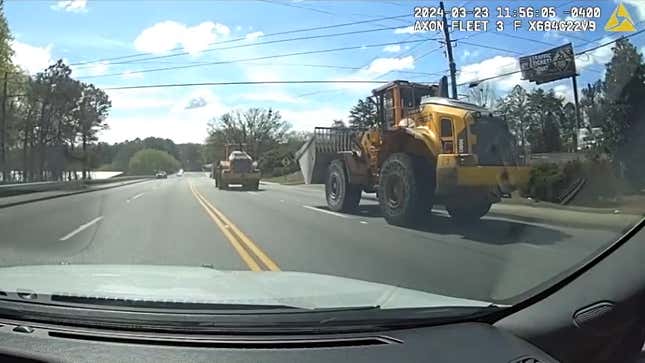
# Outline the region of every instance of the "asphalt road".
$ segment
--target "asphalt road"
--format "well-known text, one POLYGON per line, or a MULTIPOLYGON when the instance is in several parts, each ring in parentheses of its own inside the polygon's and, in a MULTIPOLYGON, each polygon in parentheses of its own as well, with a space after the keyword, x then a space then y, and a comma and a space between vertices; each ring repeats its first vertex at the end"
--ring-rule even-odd
POLYGON ((358 212, 352 215, 338 214, 327 210, 320 187, 263 184, 259 191, 218 190, 204 173, 187 173, 182 177, 171 176, 167 179, 148 181, 107 190, 70 196, 0 209, 0 265, 79 263, 126 264, 211 265, 216 269, 232 270, 300 271, 328 274, 390 284, 452 296, 486 300, 503 300, 523 292, 561 273, 617 238, 617 233, 609 230, 565 227, 544 223, 530 223, 515 219, 487 216, 477 225, 466 228, 455 226, 444 211, 434 210, 424 228, 408 229, 388 225, 380 215, 376 202, 364 199, 358 212))

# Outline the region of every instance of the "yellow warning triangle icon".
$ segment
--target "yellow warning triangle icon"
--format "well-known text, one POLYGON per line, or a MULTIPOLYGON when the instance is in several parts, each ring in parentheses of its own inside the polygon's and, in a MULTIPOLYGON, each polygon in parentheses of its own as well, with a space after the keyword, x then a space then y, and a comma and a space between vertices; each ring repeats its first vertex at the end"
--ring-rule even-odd
POLYGON ((613 32, 630 32, 636 30, 632 19, 626 8, 621 1, 617 6, 610 17, 604 28, 606 31, 613 32))

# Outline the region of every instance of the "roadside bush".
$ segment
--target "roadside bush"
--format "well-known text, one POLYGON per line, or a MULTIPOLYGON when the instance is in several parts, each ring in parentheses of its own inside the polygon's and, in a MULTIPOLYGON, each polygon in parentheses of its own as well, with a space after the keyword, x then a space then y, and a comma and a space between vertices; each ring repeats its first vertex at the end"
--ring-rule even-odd
POLYGON ((557 164, 551 163, 546 164, 541 164, 536 166, 531 170, 529 182, 526 188, 523 192, 524 195, 532 197, 539 200, 552 201, 556 201, 560 191, 566 183, 566 177, 562 169, 557 164))
POLYGON ((584 167, 584 175, 587 181, 582 193, 582 199, 591 200, 615 198, 621 195, 631 193, 631 188, 628 182, 617 175, 615 166, 610 160, 601 158, 595 158, 585 162, 584 167))
POLYGON ((130 158, 128 170, 129 174, 134 175, 141 175, 154 174, 157 170, 162 170, 170 173, 175 172, 181 167, 180 162, 168 153, 167 152, 153 149, 144 149, 137 152, 130 158))
POLYGON ((583 203, 595 201, 599 199, 615 198, 629 191, 627 183, 617 177, 611 160, 599 158, 592 158, 583 161, 579 160, 570 161, 562 165, 552 163, 535 165, 531 171, 529 182, 525 189, 521 190, 521 195, 533 197, 538 200, 554 202, 558 203, 570 187, 581 178, 585 178, 585 185, 576 197, 576 201, 583 203))

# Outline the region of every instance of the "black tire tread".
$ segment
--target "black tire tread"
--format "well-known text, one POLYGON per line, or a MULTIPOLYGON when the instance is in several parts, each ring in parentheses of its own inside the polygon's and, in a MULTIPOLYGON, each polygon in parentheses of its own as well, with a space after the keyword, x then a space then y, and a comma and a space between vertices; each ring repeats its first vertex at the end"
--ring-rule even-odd
POLYGON ((344 164, 342 160, 336 159, 331 162, 328 169, 328 179, 325 184, 325 191, 327 203, 330 210, 338 212, 351 212, 357 209, 361 199, 362 187, 358 185, 353 185, 349 184, 348 177, 344 164), (330 202, 328 187, 329 189, 329 180, 332 173, 338 173, 340 176, 343 192, 341 196, 341 202, 335 204, 330 202))
POLYGON ((415 166, 415 157, 404 153, 394 153, 386 160, 381 168, 381 173, 379 181, 379 202, 383 215, 389 224, 404 226, 412 226, 421 222, 426 215, 425 210, 425 203, 422 198, 423 192, 423 186, 416 170, 418 166, 415 166), (405 186, 407 193, 401 206, 395 210, 391 209, 387 202, 388 197, 386 185, 388 177, 394 173, 399 173, 405 186))

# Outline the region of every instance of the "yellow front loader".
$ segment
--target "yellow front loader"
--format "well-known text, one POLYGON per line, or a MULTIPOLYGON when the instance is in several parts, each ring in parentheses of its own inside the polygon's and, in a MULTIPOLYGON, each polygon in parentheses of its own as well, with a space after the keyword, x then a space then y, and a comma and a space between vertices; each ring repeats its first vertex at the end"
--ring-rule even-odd
POLYGON ((327 203, 332 211, 353 211, 358 205, 363 191, 377 193, 382 214, 390 224, 409 225, 418 222, 429 213, 433 205, 442 204, 451 216, 459 222, 474 222, 486 214, 493 203, 498 202, 503 194, 507 194, 528 182, 529 168, 520 165, 513 138, 504 120, 486 109, 472 104, 438 96, 440 87, 403 81, 393 81, 373 91, 372 101, 376 104, 379 126, 369 129, 341 128, 316 128, 313 136, 296 154, 306 183, 324 184, 327 203))

